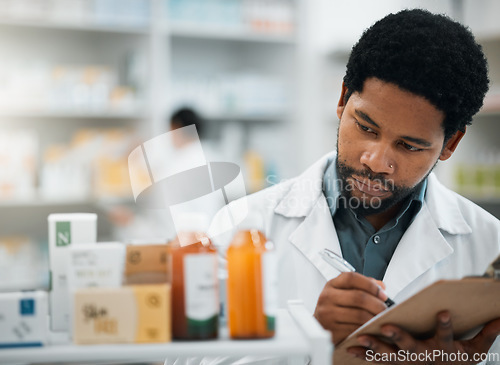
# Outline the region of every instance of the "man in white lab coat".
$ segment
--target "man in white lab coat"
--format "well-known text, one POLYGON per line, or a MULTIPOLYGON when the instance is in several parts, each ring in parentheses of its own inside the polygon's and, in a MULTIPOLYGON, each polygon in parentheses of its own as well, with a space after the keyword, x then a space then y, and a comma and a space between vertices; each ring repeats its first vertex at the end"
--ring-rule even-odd
MULTIPOLYGON (((352 50, 337 110, 339 121, 337 151, 326 156, 298 177, 248 197, 249 209, 262 213, 265 218, 266 234, 276 245, 279 265, 280 303, 283 307, 288 299, 302 299, 323 327, 331 331, 335 345, 364 323, 386 308, 384 301, 388 296, 399 302, 439 279, 461 278, 468 275, 481 275, 491 260, 500 253, 500 224, 498 220, 471 202, 442 186, 431 172, 437 162, 446 160, 453 154, 473 116, 481 107, 488 88, 487 65, 481 49, 467 29, 446 17, 419 10, 410 10, 387 16, 367 30, 352 50), (340 273, 325 262, 318 253, 327 247, 355 265, 357 273, 340 273)), ((453 323, 445 310, 436 317, 436 336, 424 341, 418 340, 396 326, 384 326, 383 333, 396 345, 392 346, 372 336, 359 336, 359 346, 349 349, 353 356, 364 358, 368 353, 389 354, 401 349, 419 353, 439 349, 450 353, 465 352, 471 356, 465 364, 472 364, 473 353, 486 353, 500 333, 500 319, 490 322, 473 340, 453 341, 453 323)), ((433 364, 447 363, 442 358, 435 358, 433 364)))

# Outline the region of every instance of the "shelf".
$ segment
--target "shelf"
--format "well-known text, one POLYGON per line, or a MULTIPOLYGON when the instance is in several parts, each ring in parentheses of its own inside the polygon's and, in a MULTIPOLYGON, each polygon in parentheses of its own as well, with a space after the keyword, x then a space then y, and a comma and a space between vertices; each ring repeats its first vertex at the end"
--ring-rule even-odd
POLYGON ((89 23, 82 23, 74 22, 76 23, 64 22, 54 22, 30 20, 4 19, 0 19, 0 26, 20 27, 44 29, 69 30, 90 32, 113 33, 131 35, 145 35, 149 34, 149 28, 145 26, 121 25, 104 25, 89 23))
POLYGON ((254 42, 280 44, 294 44, 296 41, 294 36, 285 34, 261 33, 242 28, 234 27, 235 28, 206 25, 202 26, 198 24, 173 24, 170 26, 165 26, 165 34, 175 37, 208 39, 219 40, 228 40, 246 42, 254 42))
POLYGON ((148 114, 140 111, 105 111, 107 110, 99 111, 58 110, 22 111, 0 111, 0 119, 13 118, 19 118, 34 119, 38 118, 45 119, 55 118, 60 119, 144 119, 148 118, 148 114))
POLYGON ((203 116, 205 120, 212 121, 235 121, 253 123, 266 122, 264 123, 271 122, 275 122, 285 120, 286 116, 285 114, 261 115, 252 115, 234 114, 206 115, 204 114, 203 116))
POLYGON ((128 198, 115 198, 111 197, 95 198, 41 198, 36 196, 31 198, 15 199, 0 199, 0 208, 19 208, 42 207, 74 206, 79 206, 83 205, 87 206, 94 205, 119 204, 127 204, 135 202, 132 197, 128 198))
POLYGON ((479 113, 479 115, 483 116, 484 115, 500 115, 500 92, 496 91, 492 94, 487 95, 484 101, 483 107, 481 109, 479 113))
POLYGON ((73 362, 77 363, 88 362, 104 362, 108 361, 117 362, 162 362, 169 357, 175 358, 185 356, 232 356, 241 357, 250 355, 255 356, 301 357, 310 356, 313 364, 331 364, 333 347, 330 341, 330 334, 321 328, 310 313, 306 311, 300 302, 291 302, 288 310, 282 310, 278 312, 276 336, 272 339, 252 340, 232 340, 228 338, 227 331, 223 331, 219 339, 208 341, 176 342, 161 344, 127 344, 105 345, 55 345, 37 348, 5 349, 0 350, 0 363, 4 365, 49 362, 73 362))

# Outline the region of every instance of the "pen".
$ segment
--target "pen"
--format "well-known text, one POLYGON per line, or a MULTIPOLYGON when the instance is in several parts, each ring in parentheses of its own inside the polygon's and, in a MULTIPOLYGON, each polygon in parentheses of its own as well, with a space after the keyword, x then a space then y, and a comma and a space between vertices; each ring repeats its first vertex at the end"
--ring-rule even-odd
MULTIPOLYGON (((331 250, 325 248, 324 250, 319 252, 322 258, 329 264, 336 269, 341 272, 356 272, 355 268, 351 264, 331 250)), ((385 302, 385 303, 389 308, 396 303, 388 297, 385 302)))

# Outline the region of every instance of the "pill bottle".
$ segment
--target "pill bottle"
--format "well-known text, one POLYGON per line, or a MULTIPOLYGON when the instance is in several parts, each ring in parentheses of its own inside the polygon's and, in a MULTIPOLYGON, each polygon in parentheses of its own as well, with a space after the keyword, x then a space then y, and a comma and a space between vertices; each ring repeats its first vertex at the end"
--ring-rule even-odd
POLYGON ((205 233, 208 226, 206 216, 192 213, 182 215, 176 225, 178 232, 176 238, 169 243, 170 261, 170 275, 172 286, 172 303, 171 307, 172 325, 172 335, 173 339, 192 340, 212 339, 218 336, 219 299, 218 276, 217 278, 218 262, 217 250, 205 233))
POLYGON ((235 235, 230 244, 227 251, 227 296, 228 324, 230 337, 243 339, 252 338, 266 338, 273 337, 275 332, 275 319, 277 304, 277 280, 275 251, 272 242, 267 240, 263 232, 263 226, 261 217, 254 213, 249 213, 248 217, 240 224, 235 235))

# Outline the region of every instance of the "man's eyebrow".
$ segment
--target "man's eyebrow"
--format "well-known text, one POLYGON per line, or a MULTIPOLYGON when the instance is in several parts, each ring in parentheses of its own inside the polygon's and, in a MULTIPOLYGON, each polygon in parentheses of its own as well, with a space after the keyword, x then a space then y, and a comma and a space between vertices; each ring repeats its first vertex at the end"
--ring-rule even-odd
POLYGON ((365 121, 370 124, 378 128, 380 128, 378 124, 374 121, 365 113, 359 110, 355 109, 355 113, 365 121))
MULTIPOLYGON (((432 145, 431 143, 423 139, 415 137, 407 136, 401 136, 401 138, 408 141, 419 145, 425 147, 431 147, 432 145)), ((378 128, 380 128, 378 124, 369 116, 365 113, 359 110, 355 109, 355 113, 366 122, 378 128)))
POLYGON ((407 136, 402 136, 401 138, 405 140, 407 140, 416 144, 418 144, 424 147, 431 147, 432 145, 431 143, 423 139, 407 136))

